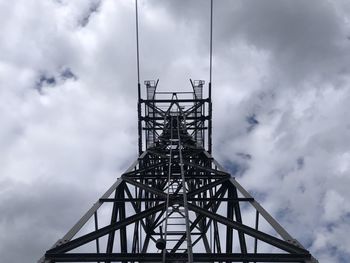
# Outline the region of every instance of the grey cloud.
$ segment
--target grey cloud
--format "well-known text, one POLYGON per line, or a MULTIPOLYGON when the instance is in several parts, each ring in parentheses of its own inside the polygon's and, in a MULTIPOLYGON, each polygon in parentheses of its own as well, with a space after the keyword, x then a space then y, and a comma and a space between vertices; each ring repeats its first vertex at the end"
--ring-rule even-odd
MULTIPOLYGON (((0 243, 1 256, 8 262, 33 261, 71 226, 136 156, 136 72, 134 2, 128 1, 83 1, 20 1, 15 4, 4 1, 1 5, 0 26, 5 39, 0 44, 0 168, 1 178, 0 188, 2 217, 0 223, 4 238, 0 243), (42 95, 32 88, 42 78, 42 95), (81 23, 83 17, 88 17, 88 22, 82 28, 81 23), (59 218, 52 214, 52 207, 56 208, 59 218), (18 247, 21 252, 15 255, 13 248, 18 247), (36 241, 31 237, 41 232, 36 241), (8 229, 14 230, 12 238, 8 229)), ((348 174, 350 169, 348 105, 349 97, 349 42, 346 38, 349 32, 349 4, 345 1, 283 1, 214 1, 214 155, 239 177, 240 182, 297 238, 323 262, 343 262, 349 255, 348 219, 349 213, 348 174), (247 127, 255 127, 247 134, 247 127)), ((140 1, 140 30, 141 74, 142 80, 160 78, 159 89, 189 89, 188 77, 208 80, 209 2, 197 1, 140 1)))
POLYGON ((0 248, 2 259, 6 262, 16 262, 25 261, 29 259, 35 260, 41 257, 48 245, 50 246, 57 240, 57 236, 67 230, 67 225, 73 225, 82 213, 87 209, 94 199, 89 190, 89 186, 85 185, 85 191, 77 185, 67 184, 53 183, 49 180, 44 182, 37 180, 33 180, 30 184, 19 183, 9 180, 1 182, 8 188, 4 191, 3 186, 0 194, 2 201, 0 207, 2 214, 0 222, 3 234, 0 239, 2 244, 0 248))
MULTIPOLYGON (((247 46, 251 46, 267 53, 270 58, 274 81, 278 80, 280 85, 286 87, 294 85, 296 89, 303 80, 318 78, 322 81, 338 78, 349 72, 348 60, 349 48, 347 37, 349 29, 345 21, 349 14, 336 9, 341 5, 341 1, 290 1, 286 0, 278 1, 251 1, 214 1, 214 55, 218 60, 222 55, 227 57, 229 48, 236 49, 235 44, 243 41, 247 46)), ((175 19, 193 24, 193 35, 200 37, 195 39, 199 47, 207 46, 209 39, 209 2, 204 4, 196 1, 152 1, 157 6, 162 5, 175 19)), ((206 55, 207 49, 203 49, 202 55, 206 55)))
POLYGON ((98 0, 96 1, 92 1, 89 6, 87 11, 80 20, 80 25, 83 27, 87 26, 87 25, 89 22, 91 17, 94 13, 98 12, 102 1, 98 0))
POLYGON ((77 76, 74 74, 70 68, 64 68, 60 73, 61 78, 63 78, 65 80, 70 79, 77 80, 77 76))

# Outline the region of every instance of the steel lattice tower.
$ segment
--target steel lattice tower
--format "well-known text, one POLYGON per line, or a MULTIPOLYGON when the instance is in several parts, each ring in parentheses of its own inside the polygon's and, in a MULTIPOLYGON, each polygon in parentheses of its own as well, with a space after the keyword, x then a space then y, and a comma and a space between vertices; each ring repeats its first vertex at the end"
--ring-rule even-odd
POLYGON ((157 92, 158 81, 146 81, 147 99, 141 99, 139 86, 138 115, 139 145, 140 155, 136 161, 108 190, 76 224, 73 228, 48 251, 39 262, 204 262, 317 262, 301 244, 290 236, 236 180, 218 164, 211 154, 211 129, 212 113, 210 85, 208 98, 203 98, 203 89, 204 81, 191 81, 193 92, 157 92))

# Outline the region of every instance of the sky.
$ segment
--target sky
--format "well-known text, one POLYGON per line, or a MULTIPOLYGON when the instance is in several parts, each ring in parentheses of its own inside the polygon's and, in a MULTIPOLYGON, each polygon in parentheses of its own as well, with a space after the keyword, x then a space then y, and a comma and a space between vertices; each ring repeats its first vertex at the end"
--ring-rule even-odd
MULTIPOLYGON (((137 125, 136 102, 137 89, 134 0, 21 0, 13 1, 0 0, 0 224, 0 260, 7 263, 34 262, 74 224, 137 157, 137 125)), ((350 2, 346 0, 215 0, 214 5, 213 50, 213 154, 272 215, 321 262, 346 262, 350 255, 350 135, 350 120, 348 111, 350 98, 350 2)), ((139 0, 141 81, 159 79, 159 91, 190 90, 189 78, 209 80, 209 1, 161 0, 139 0)))

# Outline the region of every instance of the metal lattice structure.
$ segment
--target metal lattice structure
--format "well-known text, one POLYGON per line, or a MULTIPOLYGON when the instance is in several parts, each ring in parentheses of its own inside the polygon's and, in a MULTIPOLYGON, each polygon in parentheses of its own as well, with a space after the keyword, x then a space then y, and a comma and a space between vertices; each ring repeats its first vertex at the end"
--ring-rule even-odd
POLYGON ((136 161, 91 208, 64 237, 48 250, 39 262, 229 262, 317 262, 301 244, 290 236, 236 180, 233 176, 226 172, 211 155, 211 106, 210 83, 208 98, 203 99, 203 89, 204 81, 191 81, 193 92, 157 92, 158 81, 146 81, 147 99, 141 99, 139 86, 138 117, 139 139, 139 156, 136 161))

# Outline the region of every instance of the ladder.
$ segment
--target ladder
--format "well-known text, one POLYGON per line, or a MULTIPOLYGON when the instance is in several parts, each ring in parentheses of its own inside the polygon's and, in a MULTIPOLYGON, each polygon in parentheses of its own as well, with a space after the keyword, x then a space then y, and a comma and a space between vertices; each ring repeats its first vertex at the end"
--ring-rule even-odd
POLYGON ((176 250, 177 253, 184 253, 188 254, 188 262, 192 262, 192 248, 190 231, 189 226, 189 214, 188 214, 186 189, 182 158, 181 147, 180 129, 179 116, 171 116, 170 126, 171 126, 169 163, 168 176, 168 184, 166 188, 167 194, 167 200, 164 224, 163 226, 164 232, 165 247, 163 251, 163 263, 168 262, 166 258, 167 254, 170 253, 182 237, 185 236, 186 238, 176 250), (180 170, 173 169, 174 148, 177 148, 178 165, 180 166, 180 170), (183 204, 175 204, 169 205, 171 197, 176 197, 182 196, 183 200, 183 204), (174 138, 174 120, 176 119, 177 138, 174 138))

